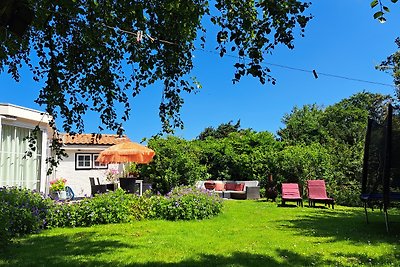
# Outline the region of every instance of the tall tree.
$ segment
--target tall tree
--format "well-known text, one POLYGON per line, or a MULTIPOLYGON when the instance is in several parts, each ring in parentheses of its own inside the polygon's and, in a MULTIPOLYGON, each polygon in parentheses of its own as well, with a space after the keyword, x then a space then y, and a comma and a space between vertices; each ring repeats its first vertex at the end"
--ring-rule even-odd
POLYGON ((396 87, 397 98, 400 99, 400 38, 396 38, 395 42, 399 50, 394 53, 388 57, 385 61, 381 62, 381 64, 375 67, 379 70, 384 71, 392 75, 394 80, 394 84, 396 87))
POLYGON ((316 142, 323 143, 325 138, 324 135, 324 130, 321 126, 321 118, 323 115, 323 109, 315 104, 310 105, 305 105, 301 108, 295 107, 292 110, 290 114, 285 114, 282 120, 285 126, 278 130, 278 135, 282 141, 290 145, 299 144, 304 144, 308 145, 316 142))
POLYGON ((231 133, 240 131, 240 120, 239 120, 234 124, 233 125, 231 120, 227 123, 223 123, 221 124, 215 129, 212 127, 208 127, 206 128, 199 134, 198 139, 200 140, 204 140, 209 137, 213 137, 214 138, 219 139, 227 137, 231 133))
POLYGON ((297 28, 301 36, 311 16, 304 14, 310 4, 302 1, 232 0, 136 0, 128 1, 106 0, 7 0, 0 3, 0 70, 9 72, 17 82, 20 78, 19 69, 26 64, 34 75, 34 79, 44 81, 44 86, 40 91, 36 102, 45 106, 47 113, 63 119, 63 130, 70 132, 73 124, 79 132, 84 130, 83 114, 90 110, 98 113, 104 126, 112 130, 119 129, 123 121, 128 119, 131 107, 128 101, 128 94, 136 96, 145 88, 157 82, 163 86, 163 95, 159 110, 164 131, 169 132, 174 127, 182 127, 179 111, 183 103, 181 92, 191 92, 197 89, 197 81, 191 79, 190 74, 193 67, 193 52, 199 42, 204 45, 206 30, 203 23, 207 18, 219 29, 216 38, 218 44, 216 49, 222 57, 229 51, 240 58, 234 65, 236 70, 232 81, 239 81, 243 75, 253 75, 262 83, 275 80, 269 74, 269 69, 262 64, 264 57, 280 44, 292 49, 297 28), (34 15, 32 22, 27 21, 29 28, 23 36, 15 30, 13 21, 22 21, 19 11, 22 5, 34 15), (119 115, 115 108, 122 105, 125 111, 119 115))

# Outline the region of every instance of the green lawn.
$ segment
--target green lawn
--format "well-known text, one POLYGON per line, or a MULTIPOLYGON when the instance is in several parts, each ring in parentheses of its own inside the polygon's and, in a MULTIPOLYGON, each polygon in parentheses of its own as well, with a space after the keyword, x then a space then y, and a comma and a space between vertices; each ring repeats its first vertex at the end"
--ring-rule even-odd
POLYGON ((60 229, 47 230, 40 234, 17 240, 6 253, 0 256, 0 266, 217 266, 340 266, 375 265, 400 266, 400 213, 393 209, 389 211, 391 222, 391 234, 386 233, 383 214, 378 211, 370 212, 370 224, 366 225, 363 209, 359 208, 335 207, 335 210, 323 208, 315 208, 277 207, 275 203, 260 201, 226 201, 223 214, 211 220, 183 222, 155 221, 145 221, 126 224, 104 225, 86 228, 60 229))

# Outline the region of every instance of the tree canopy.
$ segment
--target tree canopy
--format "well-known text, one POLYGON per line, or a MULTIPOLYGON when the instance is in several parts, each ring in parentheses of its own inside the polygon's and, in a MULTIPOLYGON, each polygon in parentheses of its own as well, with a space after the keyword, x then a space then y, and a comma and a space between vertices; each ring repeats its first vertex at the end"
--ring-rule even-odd
POLYGON ((45 106, 46 111, 53 116, 62 118, 64 131, 71 132, 74 126, 79 133, 84 130, 83 114, 90 110, 99 114, 103 127, 115 131, 121 127, 122 122, 128 119, 131 108, 128 97, 137 95, 148 86, 155 84, 164 87, 159 112, 164 131, 169 132, 175 127, 183 127, 179 112, 183 102, 181 92, 192 92, 198 89, 198 82, 190 76, 193 68, 193 53, 196 48, 205 44, 205 24, 208 19, 218 30, 216 37, 217 45, 216 49, 222 58, 228 51, 237 55, 239 59, 235 64, 234 82, 239 81, 243 75, 251 75, 259 79, 262 84, 268 81, 274 83, 274 79, 268 74, 270 70, 261 64, 265 56, 271 53, 276 45, 284 45, 291 49, 297 32, 301 37, 311 15, 305 13, 310 4, 304 1, 180 0, 141 0, 127 1, 105 0, 65 0, 61 1, 39 0, 5 0, 0 5, 0 71, 10 73, 17 82, 20 78, 19 71, 23 65, 27 65, 34 75, 34 79, 44 81, 44 87, 40 89, 36 103, 45 106), (27 27, 25 34, 15 26, 15 22, 25 23, 27 27), (116 107, 122 107, 125 112, 117 114, 116 107))
POLYGON ((392 75, 394 80, 394 84, 396 87, 397 98, 400 99, 400 38, 396 38, 395 42, 399 50, 394 53, 391 55, 379 65, 375 67, 379 70, 384 71, 391 74, 392 75))
POLYGON ((234 124, 233 125, 231 120, 227 123, 223 123, 221 124, 215 129, 211 126, 206 128, 199 134, 198 139, 200 140, 204 140, 209 137, 213 137, 214 138, 219 139, 227 137, 230 133, 236 132, 240 132, 240 128, 241 128, 240 124, 240 120, 239 120, 234 124))

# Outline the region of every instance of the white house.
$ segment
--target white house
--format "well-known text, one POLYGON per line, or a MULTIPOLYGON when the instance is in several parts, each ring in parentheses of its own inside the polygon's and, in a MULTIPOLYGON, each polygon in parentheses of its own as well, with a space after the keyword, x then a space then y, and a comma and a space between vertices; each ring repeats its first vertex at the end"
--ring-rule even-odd
POLYGON ((53 134, 51 127, 49 127, 49 122, 51 118, 48 114, 35 110, 9 104, 0 104, 0 186, 15 186, 38 190, 46 193, 48 181, 46 174, 47 167, 45 161, 49 154, 49 139, 53 134), (25 138, 32 135, 32 131, 37 125, 40 130, 37 136, 37 142, 36 149, 30 157, 26 155, 26 151, 29 151, 29 141, 25 138))
POLYGON ((95 161, 99 153, 106 148, 112 145, 128 140, 126 137, 120 138, 116 135, 103 134, 100 136, 89 134, 83 134, 71 135, 65 134, 61 135, 63 144, 63 148, 69 157, 63 159, 55 171, 51 176, 47 176, 47 171, 46 158, 51 155, 49 145, 53 136, 53 131, 49 124, 51 117, 47 114, 39 111, 10 104, 0 104, 0 186, 14 186, 38 190, 46 194, 49 192, 50 181, 56 178, 63 178, 67 179, 67 185, 72 188, 76 196, 90 196, 91 192, 89 177, 97 177, 104 183, 106 169, 117 169, 122 167, 117 164, 102 165, 95 161), (29 141, 25 138, 32 134, 32 130, 37 126, 40 128, 37 141, 37 148, 30 158, 26 156, 26 151, 29 151, 29 141))
POLYGON ((61 161, 54 174, 56 178, 65 178, 67 181, 67 185, 72 188, 76 196, 90 196, 91 192, 89 177, 99 178, 101 183, 105 183, 106 173, 108 169, 115 169, 121 172, 123 167, 118 164, 111 164, 105 165, 95 162, 100 152, 112 145, 120 143, 129 140, 127 137, 121 137, 117 135, 107 134, 103 134, 98 136, 93 134, 78 134, 74 135, 64 134, 62 136, 63 148, 68 156, 61 161))

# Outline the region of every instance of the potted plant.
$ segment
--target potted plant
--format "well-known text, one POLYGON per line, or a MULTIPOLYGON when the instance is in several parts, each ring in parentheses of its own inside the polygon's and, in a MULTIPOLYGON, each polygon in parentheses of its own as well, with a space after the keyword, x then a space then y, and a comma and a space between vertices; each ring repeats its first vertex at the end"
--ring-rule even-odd
POLYGON ((50 193, 53 199, 64 200, 67 198, 67 193, 66 195, 65 187, 67 180, 63 178, 58 178, 60 179, 57 179, 50 181, 50 193))
POLYGON ((109 184, 110 186, 107 185, 107 189, 114 191, 116 190, 119 179, 119 171, 115 169, 110 169, 105 172, 106 177, 106 181, 110 183, 109 184))
POLYGON ((127 178, 137 178, 139 177, 139 173, 138 166, 137 164, 132 162, 132 163, 129 164, 125 166, 124 173, 125 173, 127 178))

